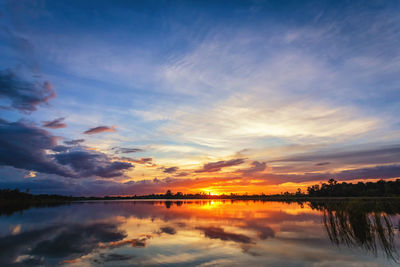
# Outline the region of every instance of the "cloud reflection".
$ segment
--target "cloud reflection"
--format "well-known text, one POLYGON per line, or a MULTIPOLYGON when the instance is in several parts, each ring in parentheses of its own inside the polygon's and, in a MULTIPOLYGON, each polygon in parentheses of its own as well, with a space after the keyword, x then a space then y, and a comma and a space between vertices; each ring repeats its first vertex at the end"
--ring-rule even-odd
MULTIPOLYGON (((327 265, 340 262, 345 265, 360 263, 375 262, 379 265, 385 265, 388 259, 358 250, 359 242, 344 251, 331 246, 326 233, 338 228, 327 227, 332 218, 338 218, 341 211, 337 205, 334 210, 324 204, 307 204, 249 201, 230 201, 216 200, 212 203, 207 200, 196 201, 187 200, 183 201, 169 201, 168 207, 164 201, 123 201, 76 203, 66 206, 25 210, 22 216, 15 214, 0 220, 0 262, 9 265, 56 265, 61 263, 66 265, 119 264, 146 266, 163 265, 206 266, 212 264, 231 266, 247 264, 252 265, 290 266, 300 263, 304 265, 314 264, 327 265), (19 225, 19 231, 14 233, 10 231, 19 225), (326 209, 331 213, 324 213, 326 209)), ((375 233, 384 232, 390 248, 395 248, 400 244, 397 231, 393 225, 382 224, 375 233), (390 225, 392 233, 387 232, 390 225)), ((368 235, 366 231, 356 223, 349 228, 354 238, 368 235)), ((388 210, 386 206, 380 209, 389 213, 392 221, 398 213, 397 209, 388 210)), ((363 218, 374 218, 368 209, 363 218)), ((340 226, 341 220, 335 219, 335 226, 340 226)), ((354 216, 349 216, 347 222, 352 221, 354 216)), ((376 245, 376 251, 381 251, 381 247, 376 245)))

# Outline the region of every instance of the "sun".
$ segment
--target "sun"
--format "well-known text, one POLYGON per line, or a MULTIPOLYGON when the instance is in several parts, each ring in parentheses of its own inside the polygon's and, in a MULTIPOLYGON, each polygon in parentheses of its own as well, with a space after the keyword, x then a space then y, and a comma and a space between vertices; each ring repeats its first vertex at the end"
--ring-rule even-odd
POLYGON ((221 193, 213 189, 207 188, 202 188, 201 191, 208 195, 214 196, 218 196, 222 194, 221 193))

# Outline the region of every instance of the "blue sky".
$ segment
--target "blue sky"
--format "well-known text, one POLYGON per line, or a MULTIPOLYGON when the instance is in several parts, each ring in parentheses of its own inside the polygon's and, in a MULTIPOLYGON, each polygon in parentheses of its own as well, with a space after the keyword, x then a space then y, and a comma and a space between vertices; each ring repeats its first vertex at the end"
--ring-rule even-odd
MULTIPOLYGON (((73 194, 117 194, 161 192, 168 188, 184 191, 229 192, 234 189, 240 192, 276 192, 284 188, 289 190, 331 177, 344 180, 400 177, 400 122, 398 117, 400 105, 400 1, 95 1, 0 1, 0 68, 4 82, 11 72, 17 81, 35 84, 32 94, 45 94, 43 85, 46 80, 57 97, 42 97, 39 102, 29 102, 31 110, 16 105, 22 101, 20 88, 3 82, 0 96, 2 125, 1 187, 33 188, 33 192, 53 192, 73 194), (48 168, 26 157, 23 161, 16 153, 13 160, 9 159, 10 152, 18 147, 7 138, 17 129, 45 136, 50 142, 38 148, 48 168), (91 173, 84 172, 65 159, 80 154, 95 171, 91 173), (61 118, 66 127, 44 127, 43 121, 52 121, 61 118), (62 142, 76 139, 86 140, 71 148, 62 142), (141 149, 133 153, 118 153, 116 147, 141 149), (89 128, 108 127, 106 131, 84 134, 89 128), (113 170, 100 174, 97 164, 113 170), (63 152, 53 150, 58 145, 65 145, 63 152), (208 166, 224 166, 202 172, 208 166), (264 166, 254 171, 254 166, 264 166)), ((22 148, 34 138, 28 134, 18 136, 22 148)))

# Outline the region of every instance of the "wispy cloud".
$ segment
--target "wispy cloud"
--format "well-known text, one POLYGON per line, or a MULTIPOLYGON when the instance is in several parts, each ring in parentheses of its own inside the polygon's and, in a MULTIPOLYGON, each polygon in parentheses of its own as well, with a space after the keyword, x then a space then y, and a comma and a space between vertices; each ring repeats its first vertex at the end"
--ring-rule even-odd
POLYGON ((173 173, 177 172, 179 168, 175 166, 174 167, 164 168, 163 171, 165 173, 173 173))
POLYGON ((267 167, 267 166, 266 162, 253 161, 250 167, 246 169, 240 170, 239 171, 245 174, 253 173, 256 172, 260 172, 264 171, 267 167))
POLYGON ((153 162, 153 158, 142 158, 136 159, 128 157, 114 157, 114 159, 123 161, 128 162, 140 164, 155 166, 155 164, 153 162))
POLYGON ((116 132, 115 126, 110 127, 108 126, 100 126, 92 128, 91 128, 85 131, 84 134, 90 134, 88 135, 94 134, 106 132, 116 132))
POLYGON ((271 161, 272 162, 282 163, 301 162, 315 162, 316 165, 321 166, 330 164, 334 162, 344 164, 344 163, 351 164, 375 164, 392 163, 396 163, 400 162, 400 145, 394 144, 395 145, 390 145, 374 147, 367 147, 363 149, 360 145, 358 149, 341 149, 341 151, 315 151, 307 153, 300 154, 296 154, 289 157, 278 159, 271 161))
POLYGON ((58 118, 51 121, 43 121, 42 124, 43 127, 55 129, 68 127, 66 126, 68 125, 64 123, 65 118, 58 118))
POLYGON ((196 170, 197 173, 204 172, 216 172, 221 170, 222 168, 236 166, 241 164, 244 163, 244 159, 240 158, 239 159, 235 159, 224 161, 213 162, 207 163, 203 165, 202 169, 196 170))
POLYGON ((115 153, 127 154, 132 153, 144 152, 144 150, 139 148, 134 148, 118 147, 113 147, 112 150, 116 152, 115 153))
POLYGON ((82 139, 76 139, 72 140, 64 141, 65 144, 70 145, 79 145, 79 144, 84 142, 86 140, 82 139))

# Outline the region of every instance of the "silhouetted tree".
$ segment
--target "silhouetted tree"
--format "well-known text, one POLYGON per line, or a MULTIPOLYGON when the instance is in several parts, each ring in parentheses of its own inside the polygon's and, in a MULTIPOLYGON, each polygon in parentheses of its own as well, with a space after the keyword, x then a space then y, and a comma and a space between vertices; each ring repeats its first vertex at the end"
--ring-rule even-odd
POLYGON ((357 197, 361 196, 366 197, 381 197, 400 196, 400 178, 395 181, 388 181, 380 180, 376 183, 370 182, 365 183, 361 182, 355 184, 343 182, 344 183, 339 183, 333 179, 330 179, 327 184, 322 182, 321 186, 317 185, 312 186, 307 188, 308 195, 311 197, 357 197))
POLYGON ((380 247, 386 256, 397 262, 399 260, 399 256, 394 239, 395 235, 394 228, 398 226, 391 216, 400 213, 400 206, 398 201, 391 202, 385 201, 377 202, 373 201, 351 200, 353 201, 333 202, 311 202, 310 205, 313 209, 321 210, 323 213, 323 222, 328 235, 332 243, 339 245, 343 244, 352 247, 359 247, 371 252, 376 255, 378 252, 378 247, 380 247))

